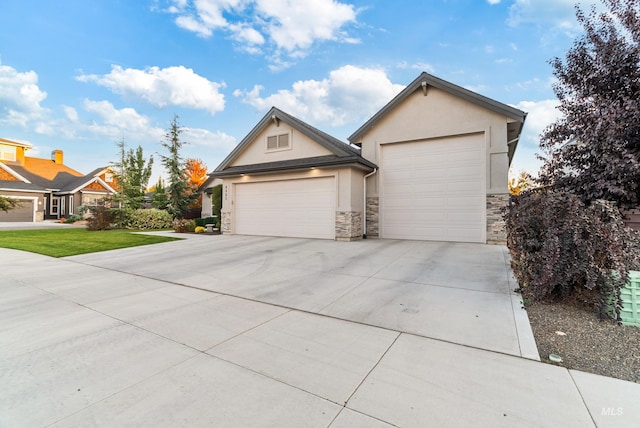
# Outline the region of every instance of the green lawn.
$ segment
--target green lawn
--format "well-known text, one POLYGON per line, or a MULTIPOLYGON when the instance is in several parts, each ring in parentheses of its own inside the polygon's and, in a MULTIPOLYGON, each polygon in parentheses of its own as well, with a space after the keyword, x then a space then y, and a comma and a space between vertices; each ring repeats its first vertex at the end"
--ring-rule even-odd
POLYGON ((81 254, 166 242, 181 239, 158 236, 134 234, 129 231, 118 230, 106 231, 90 231, 78 228, 79 229, 54 229, 32 230, 0 231, 0 247, 28 251, 54 257, 62 257, 81 254))

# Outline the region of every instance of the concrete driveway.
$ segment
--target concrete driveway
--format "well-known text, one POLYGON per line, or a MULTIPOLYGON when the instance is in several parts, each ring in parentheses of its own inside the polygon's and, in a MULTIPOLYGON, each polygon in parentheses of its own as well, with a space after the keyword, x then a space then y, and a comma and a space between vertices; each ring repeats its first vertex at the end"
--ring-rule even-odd
POLYGON ((498 246, 381 240, 344 242, 280 238, 187 235, 184 241, 57 259, 0 248, 0 427, 29 426, 279 426, 341 427, 430 426, 624 426, 640 419, 636 399, 639 385, 538 363, 532 334, 509 270, 506 249, 498 246))

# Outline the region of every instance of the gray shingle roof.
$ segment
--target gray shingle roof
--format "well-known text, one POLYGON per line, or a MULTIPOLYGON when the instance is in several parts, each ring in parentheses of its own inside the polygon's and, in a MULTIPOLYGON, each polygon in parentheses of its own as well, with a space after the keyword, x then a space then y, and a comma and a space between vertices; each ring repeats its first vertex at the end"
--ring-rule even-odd
POLYGON ((222 171, 215 171, 209 176, 214 178, 219 177, 232 176, 242 174, 250 174, 272 172, 300 169, 306 169, 316 167, 334 166, 352 164, 362 164, 367 166, 372 169, 376 166, 370 162, 363 159, 358 156, 346 156, 340 157, 332 155, 312 157, 306 158, 264 163, 229 167, 222 171))
POLYGON ((47 190, 45 187, 38 184, 33 183, 27 183, 20 181, 0 180, 0 189, 14 190, 18 191, 22 190, 33 191, 46 192, 47 190))
POLYGON ((208 182, 217 177, 236 175, 244 173, 271 172, 302 168, 352 164, 358 164, 369 170, 376 168, 375 164, 361 157, 359 149, 355 148, 320 130, 272 106, 269 111, 247 135, 209 176, 208 182), (293 128, 324 147, 334 154, 331 155, 308 158, 295 159, 284 161, 229 167, 234 159, 249 145, 253 142, 258 134, 275 118, 288 124, 293 128))
MULTIPOLYGON (((514 130, 516 135, 519 136, 527 114, 519 109, 510 106, 476 93, 469 90, 436 77, 425 72, 423 72, 412 82, 395 97, 352 134, 348 139, 352 144, 360 144, 362 136, 374 126, 391 111, 417 90, 422 90, 424 81, 427 90, 429 86, 437 88, 465 100, 503 115, 513 120, 519 124, 518 128, 514 130)), ((516 139, 511 150, 515 150, 516 139)))

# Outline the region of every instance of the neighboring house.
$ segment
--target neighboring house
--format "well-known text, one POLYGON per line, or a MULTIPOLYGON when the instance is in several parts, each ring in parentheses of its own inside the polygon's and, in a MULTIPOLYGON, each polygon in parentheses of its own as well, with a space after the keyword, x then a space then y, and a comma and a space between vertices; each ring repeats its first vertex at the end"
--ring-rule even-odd
POLYGON ((385 238, 488 243, 503 243, 506 239, 501 211, 508 203, 508 172, 526 116, 524 112, 445 81, 423 72, 392 100, 349 137, 350 146, 275 108, 271 109, 210 176, 203 188, 211 187, 214 180, 221 179, 223 184, 222 233, 354 240, 364 236, 385 238))
POLYGON ((99 168, 85 175, 63 164, 63 151, 54 149, 50 159, 36 158, 25 155, 32 145, 0 138, 0 195, 18 199, 20 203, 19 207, 8 212, 0 212, 0 222, 15 221, 33 222, 70 216, 74 214, 79 206, 96 206, 109 195, 114 194, 116 190, 115 178, 109 168, 99 168))

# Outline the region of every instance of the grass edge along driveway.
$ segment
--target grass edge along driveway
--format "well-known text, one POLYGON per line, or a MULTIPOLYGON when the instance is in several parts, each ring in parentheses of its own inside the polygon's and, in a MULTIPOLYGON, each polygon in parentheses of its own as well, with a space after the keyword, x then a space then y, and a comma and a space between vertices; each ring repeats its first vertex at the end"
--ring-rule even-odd
POLYGON ((0 231, 0 248, 6 248, 27 251, 53 257, 62 257, 138 246, 173 241, 181 238, 136 234, 126 230, 92 231, 85 229, 41 229, 39 230, 28 230, 0 231))

